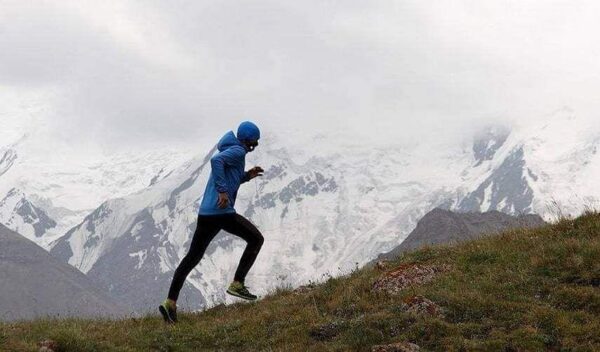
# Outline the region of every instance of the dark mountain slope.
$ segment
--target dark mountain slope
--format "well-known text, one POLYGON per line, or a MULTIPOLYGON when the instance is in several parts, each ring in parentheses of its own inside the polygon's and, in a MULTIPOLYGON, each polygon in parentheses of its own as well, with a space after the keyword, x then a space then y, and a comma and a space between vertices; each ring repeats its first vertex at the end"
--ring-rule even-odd
POLYGON ((60 261, 52 256, 39 246, 15 232, 0 224, 0 321, 28 319, 48 316, 89 317, 122 315, 125 310, 120 308, 106 295, 98 289, 90 279, 73 267, 60 261))
POLYGON ((468 213, 459 213, 436 208, 424 216, 418 223, 416 227, 402 243, 391 251, 380 255, 376 260, 388 260, 397 257, 402 253, 429 245, 442 244, 450 244, 496 234, 502 231, 515 228, 529 228, 541 226, 546 224, 540 216, 532 214, 517 216, 513 216, 497 211, 491 211, 483 213, 472 212, 468 213))

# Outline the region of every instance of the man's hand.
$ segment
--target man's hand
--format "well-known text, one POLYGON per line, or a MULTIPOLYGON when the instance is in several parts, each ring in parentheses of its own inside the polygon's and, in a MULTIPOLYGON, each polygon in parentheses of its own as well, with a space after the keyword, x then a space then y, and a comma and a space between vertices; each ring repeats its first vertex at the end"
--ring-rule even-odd
POLYGON ((258 176, 262 176, 264 171, 260 166, 257 166, 249 170, 248 171, 248 179, 250 180, 258 176))
POLYGON ((222 209, 226 208, 229 203, 229 198, 227 193, 223 192, 224 193, 218 193, 218 199, 217 206, 221 209, 222 209))

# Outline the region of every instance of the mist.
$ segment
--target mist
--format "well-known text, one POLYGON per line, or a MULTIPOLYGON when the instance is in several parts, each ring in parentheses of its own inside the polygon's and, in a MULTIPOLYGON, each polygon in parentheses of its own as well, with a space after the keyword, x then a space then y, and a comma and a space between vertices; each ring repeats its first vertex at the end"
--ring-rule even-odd
POLYGON ((284 135, 324 133, 343 130, 361 139, 393 140, 418 139, 434 134, 455 138, 489 124, 537 123, 558 107, 569 106, 580 118, 595 119, 599 104, 596 95, 600 88, 600 44, 592 33, 600 32, 597 16, 600 4, 593 1, 452 1, 433 5, 417 1, 345 2, 209 1, 63 1, 59 2, 2 0, 0 4, 0 118, 5 130, 0 137, 6 140, 35 130, 46 138, 116 149, 126 147, 186 143, 215 138, 244 120, 252 120, 270 132, 284 135))

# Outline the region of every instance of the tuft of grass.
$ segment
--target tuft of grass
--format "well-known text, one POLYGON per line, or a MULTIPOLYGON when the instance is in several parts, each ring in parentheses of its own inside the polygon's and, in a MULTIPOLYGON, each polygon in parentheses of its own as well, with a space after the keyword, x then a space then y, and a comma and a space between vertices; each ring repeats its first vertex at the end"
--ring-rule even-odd
POLYGON ((258 302, 223 305, 198 313, 180 313, 180 324, 167 327, 157 315, 115 321, 72 319, 60 320, 42 319, 34 321, 0 324, 0 351, 37 351, 37 342, 47 339, 56 340, 61 352, 76 351, 369 351, 373 345, 401 342, 411 342, 431 351, 600 351, 600 214, 591 211, 575 219, 562 218, 555 224, 536 229, 524 229, 508 231, 500 235, 454 246, 436 246, 405 254, 388 265, 391 270, 402 265, 419 264, 445 266, 449 268, 427 284, 408 288, 395 295, 372 291, 373 283, 385 273, 373 268, 357 269, 342 277, 330 278, 299 293, 287 288, 279 288, 258 302), (406 312, 403 303, 416 295, 426 297, 444 310, 443 317, 422 315, 406 312))

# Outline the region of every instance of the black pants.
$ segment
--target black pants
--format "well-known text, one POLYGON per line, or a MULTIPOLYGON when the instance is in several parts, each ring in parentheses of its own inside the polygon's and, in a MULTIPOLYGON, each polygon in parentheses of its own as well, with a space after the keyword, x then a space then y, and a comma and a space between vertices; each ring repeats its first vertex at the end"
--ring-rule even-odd
POLYGON ((177 300, 185 280, 191 271, 201 260, 209 244, 220 230, 223 230, 240 237, 246 241, 247 245, 242 255, 233 280, 235 280, 243 283, 248 272, 252 266, 262 246, 264 239, 259 230, 249 221, 239 214, 230 214, 206 216, 202 215, 198 216, 198 220, 197 227, 192 240, 189 251, 183 259, 176 270, 169 291, 168 298, 175 301, 177 300))

